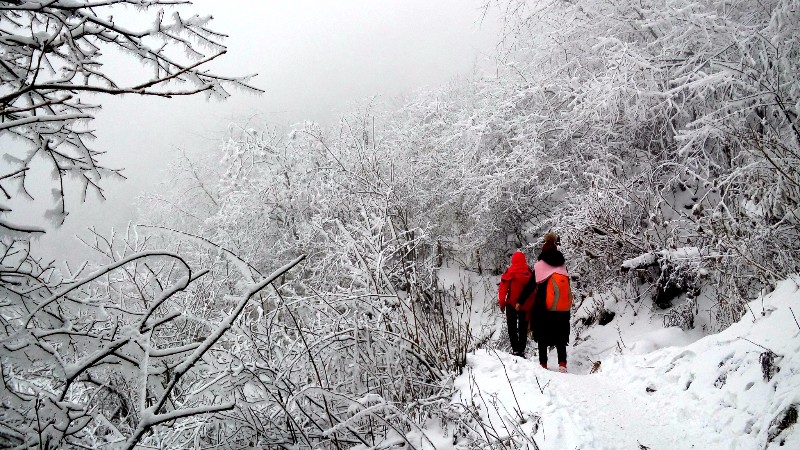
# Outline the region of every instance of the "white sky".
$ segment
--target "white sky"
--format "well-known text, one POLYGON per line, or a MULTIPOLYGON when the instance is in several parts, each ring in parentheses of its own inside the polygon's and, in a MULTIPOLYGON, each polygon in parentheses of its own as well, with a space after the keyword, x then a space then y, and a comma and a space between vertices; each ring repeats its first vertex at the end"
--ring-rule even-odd
MULTIPOLYGON (((87 236, 86 227, 93 226, 101 232, 124 227, 135 215, 133 204, 135 197, 148 190, 152 190, 163 175, 162 169, 183 149, 189 153, 206 151, 217 146, 230 122, 247 123, 257 127, 265 123, 292 124, 306 119, 330 124, 353 103, 374 95, 389 98, 411 93, 416 89, 443 84, 457 75, 471 73, 476 67, 485 72, 493 72, 492 56, 498 30, 496 18, 489 17, 480 24, 482 0, 269 0, 256 2, 196 0, 194 6, 181 10, 213 15, 212 28, 231 36, 225 41, 229 52, 212 66, 215 71, 229 75, 259 74, 252 83, 267 92, 259 97, 238 91, 227 102, 207 101, 201 96, 169 99, 130 97, 102 97, 88 100, 101 102, 103 106, 92 125, 98 136, 93 148, 109 151, 104 161, 111 166, 125 168, 126 182, 109 181, 104 185, 107 201, 73 205, 65 225, 37 241, 41 251, 58 259, 78 260, 83 248, 73 235, 87 236)), ((128 70, 123 63, 110 69, 121 71, 128 70)))

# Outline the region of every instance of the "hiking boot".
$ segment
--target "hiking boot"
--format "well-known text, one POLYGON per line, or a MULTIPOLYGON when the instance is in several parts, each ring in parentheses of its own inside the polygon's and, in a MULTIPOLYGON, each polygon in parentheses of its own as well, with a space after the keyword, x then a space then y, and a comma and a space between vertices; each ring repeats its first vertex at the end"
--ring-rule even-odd
POLYGON ((562 373, 568 373, 567 369, 566 364, 559 364, 559 372, 562 373))
POLYGON ((543 369, 547 369, 548 368, 547 364, 541 364, 541 366, 543 369))

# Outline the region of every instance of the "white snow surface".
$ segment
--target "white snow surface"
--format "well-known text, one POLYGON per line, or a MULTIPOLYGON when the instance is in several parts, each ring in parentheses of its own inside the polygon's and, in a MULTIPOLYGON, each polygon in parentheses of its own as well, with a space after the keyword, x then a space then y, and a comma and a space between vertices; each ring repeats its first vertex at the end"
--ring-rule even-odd
MULTIPOLYGON (((720 333, 697 339, 677 329, 662 329, 642 334, 620 351, 603 353, 599 371, 590 375, 584 365, 570 366, 571 374, 556 373, 553 353, 550 370, 540 367, 535 355, 522 359, 503 352, 483 349, 469 355, 465 372, 456 378, 453 404, 480 404, 480 419, 490 440, 506 440, 514 434, 527 448, 554 449, 800 449, 800 424, 794 424, 775 436, 778 430, 774 425, 783 418, 788 408, 800 409, 800 329, 793 316, 800 313, 800 276, 780 283, 773 292, 751 303, 748 313, 737 323, 720 333), (765 379, 759 357, 768 349, 775 353, 776 370, 769 380, 765 379)), ((465 448, 465 438, 453 436, 454 427, 432 424, 426 430, 427 439, 414 432, 411 436, 418 448, 465 448)))

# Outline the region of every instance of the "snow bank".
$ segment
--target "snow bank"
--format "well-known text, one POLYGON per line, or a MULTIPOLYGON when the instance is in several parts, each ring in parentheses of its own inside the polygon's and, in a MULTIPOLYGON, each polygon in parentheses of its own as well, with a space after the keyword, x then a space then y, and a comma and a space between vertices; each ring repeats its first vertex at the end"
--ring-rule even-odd
POLYGON ((664 409, 679 410, 686 417, 704 424, 708 431, 704 448, 800 448, 800 435, 797 424, 780 433, 777 425, 791 409, 800 410, 800 328, 794 320, 791 309, 797 314, 800 304, 800 277, 780 283, 774 292, 751 303, 747 314, 737 323, 715 335, 708 336, 688 346, 668 348, 638 357, 618 356, 603 363, 603 376, 617 380, 631 390, 646 393, 646 402, 663 405, 664 409), (761 363, 770 353, 774 354, 774 368, 761 363))
POLYGON ((646 354, 662 348, 688 345, 697 340, 700 336, 700 331, 688 332, 678 327, 669 327, 667 328, 659 328, 641 335, 627 348, 634 354, 646 354))

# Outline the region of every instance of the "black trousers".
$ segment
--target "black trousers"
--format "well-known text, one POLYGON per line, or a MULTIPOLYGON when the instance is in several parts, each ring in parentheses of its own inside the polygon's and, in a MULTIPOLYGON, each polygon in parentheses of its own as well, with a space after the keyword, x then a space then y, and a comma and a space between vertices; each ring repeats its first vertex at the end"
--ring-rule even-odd
MULTIPOLYGON (((540 364, 546 366, 548 357, 547 354, 548 348, 547 350, 548 345, 541 340, 538 342, 538 346, 539 360, 540 364)), ((566 347, 566 343, 561 343, 555 345, 557 352, 558 363, 566 365, 567 359, 566 347)))
POLYGON ((506 316, 510 342, 513 353, 520 356, 523 356, 527 344, 528 328, 528 324, 525 311, 518 311, 509 305, 506 308, 506 316))

